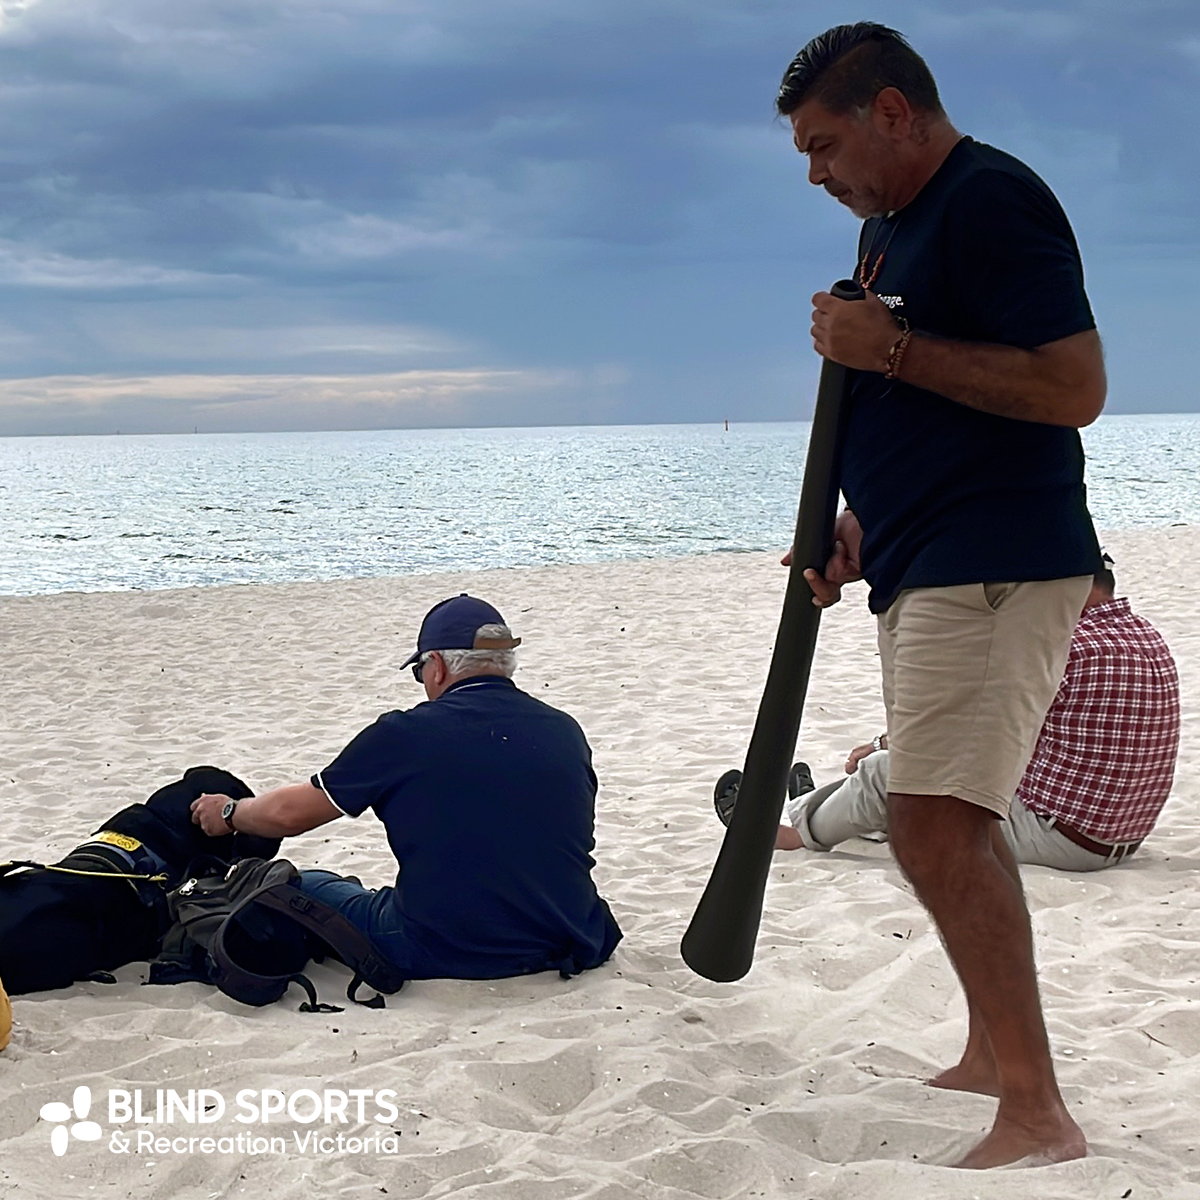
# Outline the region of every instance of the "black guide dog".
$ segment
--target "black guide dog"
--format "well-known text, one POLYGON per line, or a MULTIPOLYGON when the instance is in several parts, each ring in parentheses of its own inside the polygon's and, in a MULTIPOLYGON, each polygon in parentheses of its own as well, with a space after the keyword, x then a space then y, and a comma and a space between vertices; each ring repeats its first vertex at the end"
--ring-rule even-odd
POLYGON ((146 802, 131 805, 107 820, 93 836, 52 867, 0 865, 0 979, 10 995, 63 987, 132 962, 154 959, 170 922, 164 894, 179 884, 193 859, 212 856, 226 863, 242 858, 273 858, 281 842, 240 833, 211 838, 192 822, 190 806, 201 794, 210 793, 241 799, 253 794, 246 784, 229 772, 208 766, 190 767, 181 778, 155 791, 146 802))

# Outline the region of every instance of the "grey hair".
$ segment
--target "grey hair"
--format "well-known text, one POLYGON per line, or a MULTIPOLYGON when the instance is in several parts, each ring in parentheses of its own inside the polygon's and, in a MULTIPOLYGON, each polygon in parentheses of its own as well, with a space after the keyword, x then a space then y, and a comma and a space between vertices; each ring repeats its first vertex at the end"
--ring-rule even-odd
MULTIPOLYGON (((455 676, 486 672, 498 674, 511 678, 517 668, 516 653, 514 649, 448 649, 437 651, 441 656, 450 675, 455 676)), ((509 638, 513 636, 507 625, 493 623, 481 626, 476 635, 486 638, 509 638)), ((422 663, 428 658, 427 654, 422 656, 422 663)))

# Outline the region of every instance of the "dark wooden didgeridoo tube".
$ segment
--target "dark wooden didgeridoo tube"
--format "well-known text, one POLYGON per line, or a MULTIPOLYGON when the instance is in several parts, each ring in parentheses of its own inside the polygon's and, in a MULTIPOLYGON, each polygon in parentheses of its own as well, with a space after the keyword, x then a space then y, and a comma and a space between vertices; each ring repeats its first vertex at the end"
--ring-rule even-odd
MULTIPOLYGON (((846 368, 825 359, 821 373, 804 472, 790 570, 773 655, 746 758, 735 810, 707 885, 681 943, 682 958, 695 973, 720 983, 741 979, 752 964, 774 844, 805 701, 821 611, 813 602, 813 593, 802 572, 810 566, 822 572, 831 554, 839 491, 836 475, 848 374, 846 368)), ((852 281, 839 281, 830 292, 841 300, 862 299, 862 290, 852 281)))

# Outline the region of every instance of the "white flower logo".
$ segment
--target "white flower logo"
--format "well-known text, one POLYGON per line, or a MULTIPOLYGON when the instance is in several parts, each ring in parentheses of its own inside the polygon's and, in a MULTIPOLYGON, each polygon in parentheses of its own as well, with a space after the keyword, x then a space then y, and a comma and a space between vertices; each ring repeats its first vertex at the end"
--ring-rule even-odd
POLYGON ((102 1137, 102 1128, 95 1122, 86 1120, 92 1101, 90 1087, 80 1086, 75 1089, 70 1108, 65 1102, 50 1102, 42 1106, 39 1114, 43 1120, 56 1123, 51 1135, 51 1147, 56 1157, 64 1155, 71 1137, 86 1141, 96 1141, 102 1137), (73 1116, 78 1119, 68 1129, 67 1124, 73 1116))

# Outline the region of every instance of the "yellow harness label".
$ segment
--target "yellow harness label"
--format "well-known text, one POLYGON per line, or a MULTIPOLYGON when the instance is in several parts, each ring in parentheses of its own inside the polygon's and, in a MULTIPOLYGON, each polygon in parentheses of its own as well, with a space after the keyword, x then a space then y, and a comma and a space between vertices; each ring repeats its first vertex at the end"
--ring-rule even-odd
POLYGON ((134 851, 141 848, 142 844, 139 840, 113 831, 101 831, 95 836, 94 841, 110 844, 126 851, 134 851))

